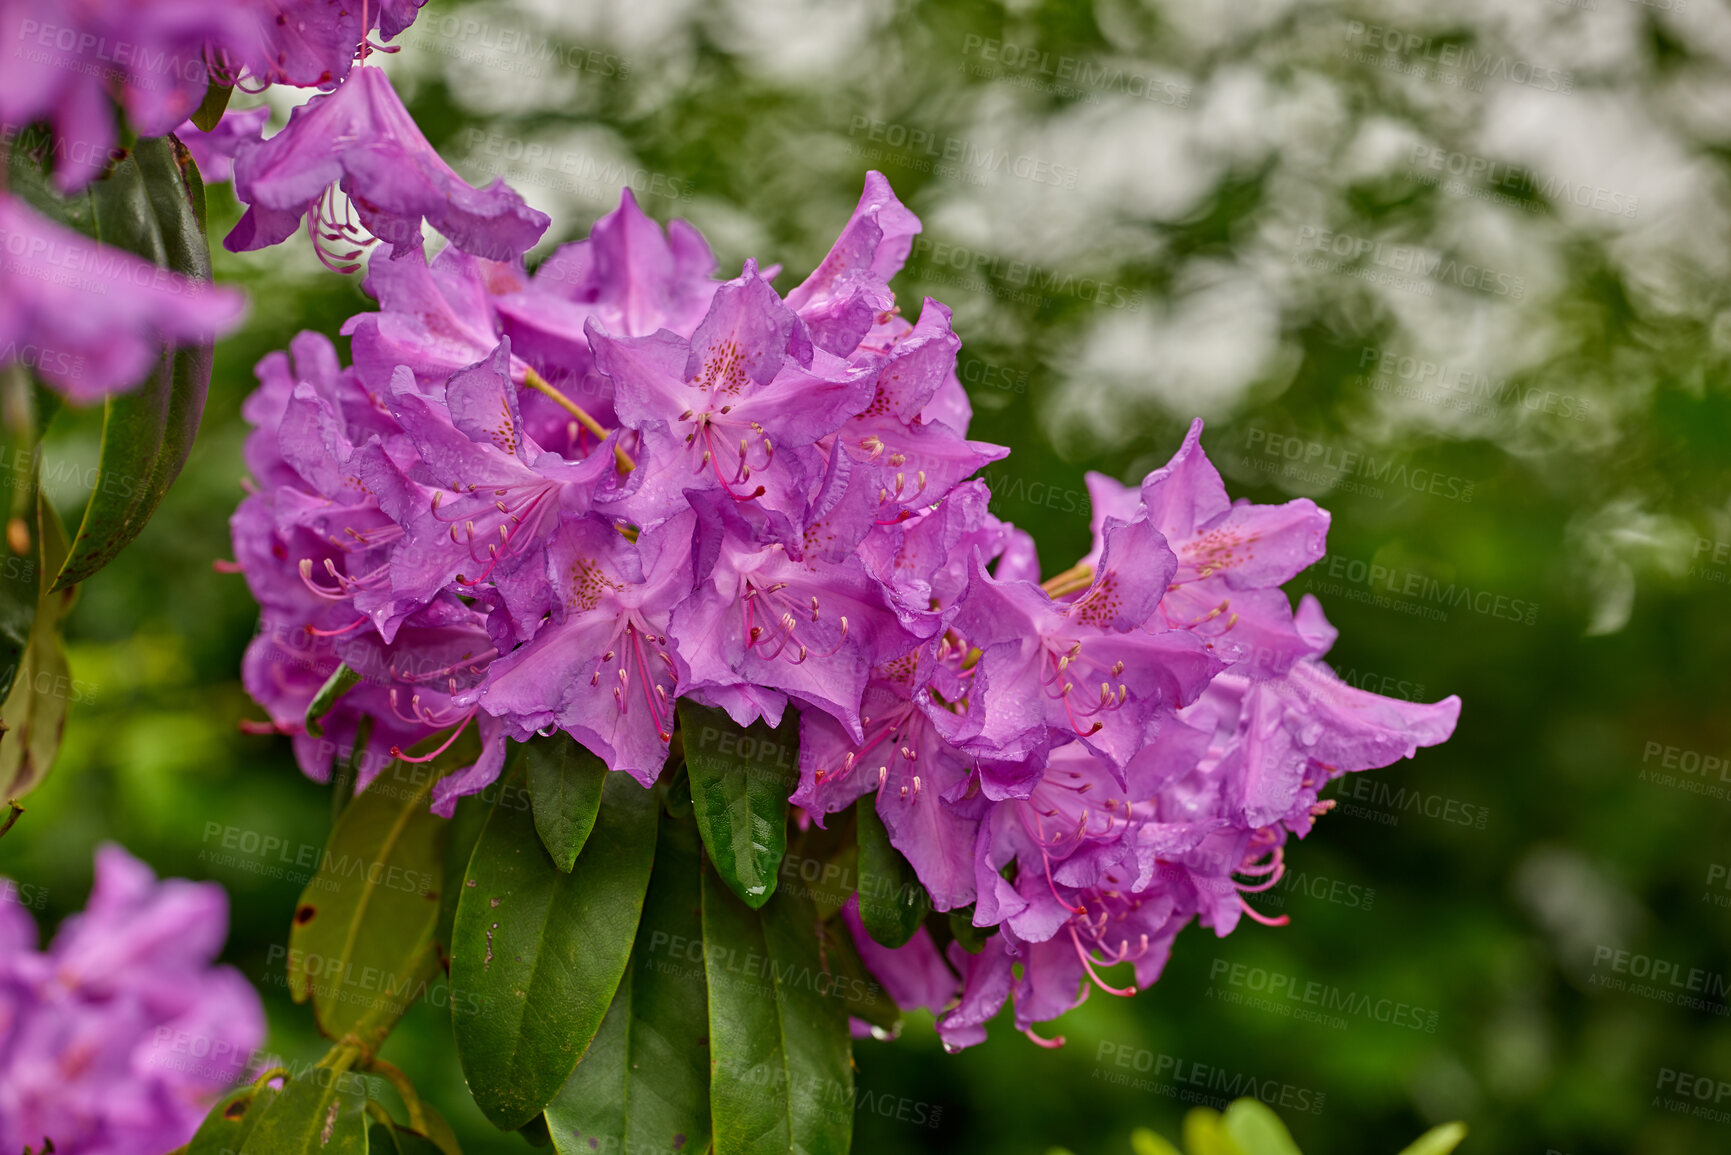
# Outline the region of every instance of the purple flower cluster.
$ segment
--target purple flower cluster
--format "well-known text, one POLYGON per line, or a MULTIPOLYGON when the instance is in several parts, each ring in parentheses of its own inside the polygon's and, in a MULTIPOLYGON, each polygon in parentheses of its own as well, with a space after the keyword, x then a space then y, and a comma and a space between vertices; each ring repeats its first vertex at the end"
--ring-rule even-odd
POLYGON ((259 996, 236 971, 211 965, 227 934, 227 903, 220 886, 176 880, 158 882, 148 867, 111 844, 97 854, 95 885, 86 911, 65 921, 46 952, 36 950, 37 930, 29 913, 16 904, 0 903, 0 1151, 53 1150, 62 1155, 129 1155, 170 1150, 188 1141, 217 1095, 238 1077, 266 1031, 259 996))
POLYGON ((1093 475, 1094 547, 1079 563, 1042 582, 1031 538, 988 512, 989 489, 972 474, 1008 451, 966 438, 971 409, 954 372, 959 342, 944 306, 928 298, 913 324, 899 314, 889 287, 921 225, 874 172, 854 213, 816 272, 784 297, 749 260, 737 278, 718 282, 706 243, 681 221, 662 231, 631 199, 535 271, 449 247, 428 263, 417 249, 374 256, 366 285, 381 307, 349 321, 354 365, 341 367, 330 342, 310 332, 260 363, 247 456, 258 486, 232 519, 237 560, 262 608, 264 628, 246 655, 245 683, 317 779, 372 719, 361 785, 398 749, 476 724, 480 759, 434 786, 438 813, 497 779, 509 743, 561 730, 647 786, 665 767, 679 697, 726 710, 741 725, 800 710, 800 782, 792 800, 818 823, 867 795, 940 911, 972 907, 975 926, 999 928, 982 953, 940 956, 926 931, 895 952, 857 935, 872 967, 910 1005, 932 1006, 951 1046, 973 1043, 1008 996, 1023 1030, 1071 1008, 1098 967, 1133 960, 1139 986, 1155 980, 1177 931, 1193 917, 1225 935, 1248 910, 1241 893, 1278 880, 1285 836, 1309 831, 1323 784, 1341 772, 1384 766, 1452 733, 1459 700, 1415 706, 1346 686, 1320 660, 1335 636, 1313 598, 1294 611, 1279 586, 1322 556, 1329 516, 1306 499, 1271 507, 1231 502, 1193 427, 1173 460, 1132 489, 1093 475), (361 677, 312 737, 301 721, 317 690, 344 664, 361 677))

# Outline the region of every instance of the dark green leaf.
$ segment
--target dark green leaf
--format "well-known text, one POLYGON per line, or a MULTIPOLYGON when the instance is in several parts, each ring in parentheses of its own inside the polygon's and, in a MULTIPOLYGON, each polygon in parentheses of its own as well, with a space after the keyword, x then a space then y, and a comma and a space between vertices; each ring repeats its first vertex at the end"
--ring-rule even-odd
POLYGON ((779 867, 780 888, 799 887, 814 903, 818 917, 827 920, 837 913, 856 891, 858 854, 855 806, 829 816, 827 829, 814 824, 798 834, 779 867))
POLYGON ((536 737, 519 747, 532 802, 535 825, 544 845, 559 868, 569 873, 594 825, 608 771, 603 761, 567 734, 557 733, 549 737, 536 737))
POLYGON ((688 813, 683 819, 665 818, 661 823, 653 871, 629 967, 595 1039, 545 1114, 559 1155, 584 1155, 598 1148, 604 1151, 706 1151, 709 1141, 709 1049, 699 885, 700 847, 695 821, 688 813))
POLYGON ((269 1102, 248 1135, 239 1155, 365 1155, 368 1150, 365 1081, 355 1074, 318 1065, 304 1075, 290 1080, 269 1102))
POLYGON ((625 774, 608 774, 598 821, 571 873, 561 872, 542 847, 523 787, 524 772, 519 762, 501 792, 472 855, 454 921, 451 978, 454 989, 479 999, 481 1012, 453 1015, 459 1059, 477 1104, 497 1127, 514 1131, 532 1120, 558 1092, 597 1032, 623 975, 640 916, 654 856, 659 799, 625 774))
MULTIPOLYGON (((35 534, 21 553, 13 550, 12 534, 0 534, 0 625, 0 696, 7 694, 17 677, 30 639, 42 592, 40 536, 35 534)), ((32 440, 20 431, 6 430, 3 445, 15 461, 21 458, 29 462, 26 472, 14 472, 8 517, 20 519, 27 525, 37 521, 39 452, 32 452, 32 440)), ((31 383, 17 364, 0 371, 0 410, 28 395, 31 383)), ((8 778, 0 775, 0 797, 16 796, 5 794, 8 778)))
POLYGON ((463 881, 467 874, 473 851, 490 814, 492 802, 498 799, 506 783, 496 784, 480 795, 464 796, 457 801, 450 825, 439 916, 435 937, 448 963, 450 955, 456 909, 463 892, 463 881))
POLYGON ((186 1148, 186 1155, 234 1155, 242 1149, 247 1137, 277 1093, 273 1087, 248 1085, 231 1092, 219 1100, 206 1117, 186 1148))
POLYGON ((988 940, 996 931, 996 927, 981 928, 973 924, 974 905, 948 912, 946 917, 950 936, 970 954, 978 954, 984 949, 988 940))
POLYGON ((791 710, 777 730, 760 721, 747 728, 738 727, 724 711, 680 701, 678 712, 694 807, 707 853, 719 876, 750 908, 761 908, 776 890, 778 870, 786 847, 787 800, 797 782, 797 718, 791 710))
POLYGON ((867 796, 855 805, 858 834, 859 909, 862 922, 868 934, 881 945, 894 948, 904 945, 911 939, 931 909, 930 899, 910 864, 890 843, 888 834, 876 810, 873 796, 867 796))
POLYGON ((220 122, 229 103, 234 86, 221 84, 213 80, 209 84, 200 105, 189 118, 198 129, 207 133, 213 131, 220 122))
POLYGON ((531 1147, 542 1148, 549 1146, 552 1141, 544 1115, 537 1115, 522 1127, 518 1129, 518 1133, 531 1147))
POLYGON ((289 988, 297 1002, 312 998, 320 1030, 333 1039, 353 1038, 369 1055, 438 973, 438 958, 433 942, 439 909, 447 822, 429 813, 426 802, 433 777, 429 772, 417 786, 399 787, 400 776, 383 775, 349 803, 331 834, 321 866, 301 896, 290 937, 289 988))
POLYGON ((849 1015, 866 1023, 885 1035, 894 1036, 900 1033, 902 1015, 899 1006, 870 973, 859 953, 848 927, 839 917, 822 922, 822 948, 824 965, 835 977, 834 989, 845 1005, 849 1015))
MULTIPOLYGON (((197 429, 209 383, 212 345, 170 349, 141 386, 107 401, 97 479, 68 558, 54 586, 65 589, 101 569, 141 531, 184 464, 197 429)), ((169 137, 139 141, 129 157, 114 166, 108 177, 92 186, 98 237, 105 243, 118 246, 197 281, 210 279, 210 265, 203 225, 202 189, 183 147, 169 137)))
POLYGON ((711 869, 703 871, 702 906, 712 1065, 710 1097, 716 1155, 780 1155, 791 1150, 817 1155, 841 1155, 850 1147, 854 1102, 846 1003, 839 995, 836 976, 824 969, 819 948, 819 926, 811 902, 795 890, 784 891, 757 912, 744 905, 711 869))

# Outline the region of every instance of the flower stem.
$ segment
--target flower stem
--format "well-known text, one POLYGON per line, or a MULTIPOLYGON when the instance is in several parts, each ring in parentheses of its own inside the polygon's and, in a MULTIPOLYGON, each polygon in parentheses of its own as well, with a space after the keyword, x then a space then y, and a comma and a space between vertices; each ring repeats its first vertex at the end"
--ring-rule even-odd
POLYGON ((374 1057, 365 1062, 367 1069, 384 1077, 394 1086, 403 1100, 408 1112, 410 1127, 423 1135, 430 1134, 423 1105, 412 1083, 406 1074, 388 1061, 374 1057))
MULTIPOLYGON (((524 384, 546 396, 568 412, 586 429, 602 440, 610 433, 585 410, 554 387, 531 368, 526 368, 524 384)), ((634 469, 634 462, 622 449, 616 446, 614 451, 617 459, 619 472, 628 473, 634 469)))
POLYGON ((10 812, 3 822, 0 822, 0 836, 4 836, 9 831, 26 809, 15 802, 8 803, 10 812))

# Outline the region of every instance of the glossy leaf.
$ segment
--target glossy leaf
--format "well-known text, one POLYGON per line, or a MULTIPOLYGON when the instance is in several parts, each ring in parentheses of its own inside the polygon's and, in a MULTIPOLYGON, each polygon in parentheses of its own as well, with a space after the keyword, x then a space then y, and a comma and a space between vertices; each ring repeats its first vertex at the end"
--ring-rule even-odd
MULTIPOLYGON (((212 363, 212 345, 169 350, 152 374, 137 388, 108 399, 97 479, 67 560, 54 586, 64 590, 99 570, 137 536, 184 465, 202 414, 212 363)), ((126 159, 114 165, 108 177, 92 185, 98 238, 197 280, 210 280, 210 261, 204 233, 203 188, 185 148, 170 137, 139 141, 126 159)))
POLYGON ((858 887, 860 916, 867 933, 878 943, 891 948, 903 946, 911 939, 931 909, 931 900, 910 864, 890 843, 888 834, 876 810, 873 798, 869 796, 855 805, 858 836, 858 887))
POLYGON ((320 868, 301 895, 289 941, 289 990, 298 1002, 311 997, 320 1029, 332 1039, 352 1039, 371 1054, 405 1010, 422 994, 438 973, 438 957, 433 944, 440 904, 447 823, 429 812, 427 800, 433 778, 429 772, 413 788, 398 787, 400 776, 384 775, 349 803, 332 831, 320 868))
POLYGON ((757 912, 744 905, 713 869, 703 871, 702 904, 712 1066, 710 1097, 716 1155, 779 1155, 792 1150, 818 1155, 838 1155, 849 1150, 854 1108, 850 1042, 844 1001, 836 996, 835 976, 824 969, 819 948, 819 927, 811 902, 795 889, 778 895, 757 912))
POLYGON ((274 1087, 249 1085, 237 1089, 222 1097, 210 1111, 185 1149, 185 1155, 233 1155, 242 1150, 247 1138, 277 1093, 274 1087))
POLYGON ((700 897, 700 838, 690 813, 682 818, 668 817, 661 821, 653 871, 629 967, 594 1041, 544 1114, 559 1155, 585 1155, 593 1151, 706 1151, 709 1141, 709 1048, 700 897))
POLYGON ((368 1150, 365 1081, 353 1073, 321 1065, 296 1078, 291 1078, 266 1106, 240 1150, 240 1155, 365 1155, 368 1150))
POLYGON ((747 728, 738 727, 725 712, 681 700, 677 709, 693 802, 708 857, 720 878, 752 909, 762 907, 776 890, 777 875, 786 847, 787 800, 797 782, 797 718, 791 711, 777 730, 760 721, 747 728))
POLYGON ((545 848, 562 871, 570 872, 595 823, 608 770, 601 759, 568 735, 557 733, 548 737, 536 737, 519 747, 532 803, 535 825, 545 848))
MULTIPOLYGON (((451 970, 453 988, 479 998, 483 1012, 453 1015, 459 1060, 478 1106, 497 1127, 514 1131, 535 1118, 559 1091, 596 1034, 623 975, 637 929, 654 856, 659 798, 624 774, 608 774, 598 821, 571 873, 561 872, 543 849, 529 809, 503 804, 511 793, 502 789, 473 852, 454 919, 451 970)), ((519 763, 507 777, 522 798, 524 771, 519 763)))

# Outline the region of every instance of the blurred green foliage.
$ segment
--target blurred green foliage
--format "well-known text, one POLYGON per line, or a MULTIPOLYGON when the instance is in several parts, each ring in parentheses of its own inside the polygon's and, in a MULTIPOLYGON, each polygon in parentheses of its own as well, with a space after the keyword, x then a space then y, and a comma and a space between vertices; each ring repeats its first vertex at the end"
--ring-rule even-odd
MULTIPOLYGON (((1289 848, 1289 884, 1254 901, 1291 926, 1185 931, 1159 984, 1130 1001, 1095 995, 1058 1025, 1068 1044, 1044 1051, 1000 1021, 987 1044, 951 1057, 917 1020, 897 1043, 858 1042, 857 1151, 1121 1153, 1144 1121, 1172 1134, 1186 1106, 1250 1094, 1271 1104, 1308 1151, 1393 1151, 1422 1128, 1459 1117, 1482 1151, 1693 1153, 1731 1144, 1715 1088, 1731 1084, 1727 1011, 1731 716, 1723 708, 1731 611, 1731 392, 1726 389, 1731 211, 1723 123, 1725 14, 1609 0, 1432 10, 1413 6, 937 0, 687 0, 456 6, 433 0, 390 66, 430 136, 472 181, 500 173, 555 216, 555 241, 580 237, 629 179, 652 215, 693 219, 732 272, 746 255, 785 264, 784 289, 815 264, 846 217, 867 167, 883 168, 928 229, 897 289, 909 314, 926 293, 953 305, 978 436, 1015 449, 990 475, 997 513, 1033 531, 1052 572, 1087 548, 1086 470, 1133 478, 1166 460, 1193 414, 1235 497, 1313 496, 1333 512, 1329 558, 1291 589, 1316 593, 1340 631, 1335 668, 1370 689, 1425 700, 1462 695, 1461 727, 1448 745, 1351 782, 1311 837, 1289 848)), ((295 850, 325 841, 331 804, 294 766, 285 741, 240 732, 256 716, 236 677, 257 617, 241 578, 213 572, 242 483, 240 406, 262 353, 369 307, 357 281, 323 272, 300 241, 218 265, 254 295, 248 327, 224 344, 194 458, 142 538, 87 586, 68 628, 74 676, 97 690, 73 708, 60 766, 0 848, 0 871, 47 891, 46 926, 84 903, 95 844, 115 838, 168 874, 220 880, 233 900, 227 958, 263 990, 276 1052, 298 1059, 322 1054, 309 1010, 289 1002, 281 962, 301 871, 231 847, 250 833, 295 850)), ((463 1089, 445 1021, 420 1005, 384 1047, 478 1152, 524 1149, 487 1126, 463 1089)), ((56 435, 61 460, 93 462, 98 428, 88 417, 56 435)), ((213 236, 238 217, 232 198, 212 190, 213 236)))

